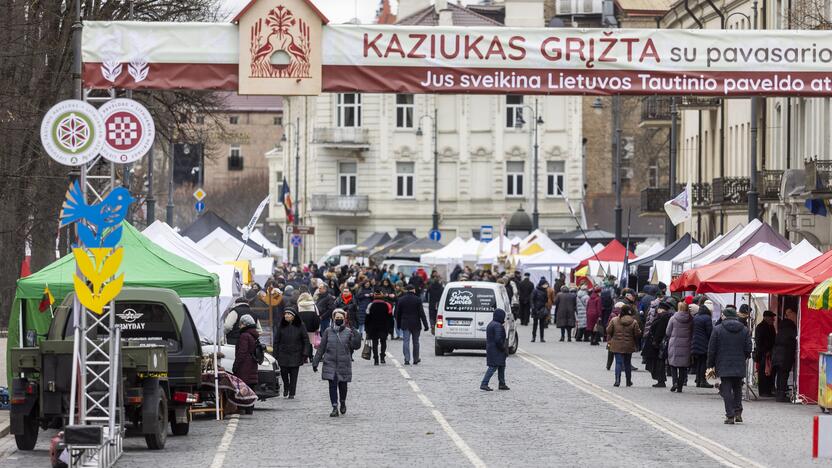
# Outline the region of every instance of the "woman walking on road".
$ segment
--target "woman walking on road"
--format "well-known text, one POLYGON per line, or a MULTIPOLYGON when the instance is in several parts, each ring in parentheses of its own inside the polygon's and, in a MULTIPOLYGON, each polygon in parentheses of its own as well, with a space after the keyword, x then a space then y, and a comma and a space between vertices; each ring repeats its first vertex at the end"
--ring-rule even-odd
POLYGON ((353 351, 359 349, 361 344, 361 336, 356 330, 349 328, 345 322, 347 316, 343 310, 337 309, 333 312, 333 319, 332 326, 324 330, 321 337, 321 343, 313 359, 313 371, 317 373, 319 363, 323 363, 321 375, 323 380, 329 381, 329 392, 332 409, 330 417, 339 417, 339 401, 340 403, 340 414, 345 414, 347 409, 345 404, 347 395, 348 385, 352 377, 352 362, 351 355, 353 351))
POLYGON ((624 371, 626 379, 626 386, 632 386, 632 372, 631 359, 632 355, 637 349, 637 344, 641 335, 641 331, 637 321, 633 317, 633 310, 631 306, 627 305, 622 305, 618 316, 611 319, 607 327, 606 331, 609 347, 609 351, 613 353, 615 361, 615 381, 614 386, 619 388, 620 384, 622 369, 624 371))
POLYGON ((365 322, 367 339, 372 340, 372 350, 374 365, 378 365, 380 360, 383 365, 385 362, 389 322, 393 309, 391 304, 385 300, 382 290, 377 288, 374 293, 373 300, 367 308, 365 322), (380 354, 378 347, 380 341, 381 349, 380 354))
POLYGON ((488 368, 481 383, 480 389, 484 391, 493 391, 488 385, 495 371, 497 371, 498 375, 499 390, 510 390, 505 381, 505 370, 507 354, 507 343, 504 325, 506 314, 504 310, 498 308, 494 311, 492 320, 488 325, 486 329, 486 342, 487 364, 488 368))
POLYGON ((309 338, 305 326, 294 309, 286 309, 273 340, 273 347, 280 370, 284 388, 283 394, 284 398, 294 399, 299 369, 309 356, 309 338))
POLYGON ((677 305, 678 309, 669 320, 666 329, 666 336, 669 337, 667 357, 668 364, 671 368, 672 385, 670 391, 682 393, 682 387, 687 385, 687 373, 691 357, 691 349, 693 333, 693 318, 688 311, 688 305, 684 302, 680 301, 677 305))
MULTIPOLYGON (((254 356, 257 342, 259 338, 259 333, 257 330, 255 321, 251 315, 246 314, 241 317, 239 321, 240 331, 239 337, 235 347, 235 357, 231 372, 253 390, 256 389, 259 382, 258 373, 258 364, 254 356)), ((251 414, 253 407, 245 408, 246 414, 251 414)))
POLYGON ((539 329, 541 343, 545 342, 544 337, 544 330, 549 314, 549 309, 547 308, 548 298, 548 284, 544 278, 541 278, 540 282, 533 292, 531 297, 533 325, 532 336, 531 342, 535 342, 537 331, 539 329))

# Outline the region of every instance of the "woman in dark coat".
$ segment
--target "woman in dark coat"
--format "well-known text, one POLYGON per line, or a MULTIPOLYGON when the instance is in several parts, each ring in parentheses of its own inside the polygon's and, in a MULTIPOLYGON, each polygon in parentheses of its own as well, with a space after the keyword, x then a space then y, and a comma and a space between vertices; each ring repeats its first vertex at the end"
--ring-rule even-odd
POLYGON ((576 326, 577 299, 577 295, 569 291, 569 287, 563 286, 555 298, 554 303, 557 327, 561 329, 561 335, 560 342, 564 341, 568 337, 568 342, 572 342, 571 331, 576 326))
POLYGON ((548 295, 548 284, 544 278, 541 279, 538 285, 534 290, 531 297, 532 307, 533 329, 531 342, 535 342, 536 335, 538 328, 540 333, 540 343, 545 342, 544 337, 544 329, 546 326, 546 321, 548 320, 549 310, 547 309, 548 295))
POLYGON ((374 365, 378 365, 379 361, 384 364, 385 360, 389 322, 393 309, 391 304, 385 300, 381 289, 376 289, 373 300, 367 308, 367 313, 365 321, 367 339, 372 340, 372 349, 374 365), (381 348, 380 355, 378 348, 379 340, 381 343, 381 348))
POLYGON ((373 294, 374 292, 369 279, 365 279, 361 284, 356 293, 355 298, 357 302, 357 306, 359 330, 363 334, 365 330, 367 308, 373 300, 373 294))
POLYGON ((595 332, 596 325, 601 318, 602 314, 601 300, 600 295, 601 287, 596 286, 591 293, 587 306, 587 318, 586 331, 591 335, 591 345, 599 345, 601 333, 595 332))
POLYGON ((778 331, 774 342, 774 346, 772 354, 772 366, 775 374, 776 396, 776 401, 781 402, 788 402, 787 394, 788 384, 788 377, 792 369, 795 360, 797 340, 796 313, 789 307, 785 312, 785 316, 778 324, 778 331))
POLYGON ((672 384, 671 391, 682 392, 682 387, 687 384, 687 371, 690 364, 692 339, 693 333, 693 318, 688 311, 687 304, 679 301, 678 310, 669 320, 666 329, 666 334, 669 338, 668 343, 668 363, 671 367, 672 384))
POLYGON ((622 305, 618 316, 612 318, 607 326, 606 333, 609 347, 609 351, 613 353, 615 360, 615 379, 614 386, 620 386, 621 374, 623 369, 626 379, 626 386, 632 386, 632 372, 631 359, 632 355, 637 349, 637 344, 641 335, 641 331, 637 320, 634 319, 632 313, 632 307, 628 305, 622 305))
POLYGON ((480 389, 486 391, 493 391, 488 385, 495 371, 498 372, 499 390, 510 390, 505 381, 505 372, 506 360, 508 352, 507 347, 507 339, 504 324, 506 314, 504 310, 497 308, 493 314, 493 318, 486 329, 486 342, 487 364, 488 368, 482 380, 480 389))
POLYGON ((351 292, 345 288, 335 302, 334 307, 337 309, 341 309, 345 311, 347 315, 347 320, 350 327, 360 331, 358 320, 358 309, 356 301, 351 292))
POLYGON ((650 338, 644 350, 643 355, 646 360, 653 379, 658 382, 652 386, 656 388, 666 388, 666 350, 664 340, 667 330, 667 325, 672 315, 675 308, 674 304, 668 301, 663 301, 658 305, 656 317, 650 327, 650 338))
MULTIPOLYGON (((388 302, 394 308, 397 301, 396 289, 389 278, 384 278, 379 287, 384 300, 388 302)), ((388 328, 388 333, 391 337, 391 339, 395 339, 396 335, 394 331, 394 319, 392 314, 389 319, 388 328)))
POLYGON ((704 305, 699 305, 693 319, 693 337, 691 349, 691 353, 693 357, 693 361, 696 371, 696 386, 704 388, 713 388, 713 385, 707 383, 705 376, 708 346, 713 327, 712 315, 710 309, 704 305))
POLYGON ((285 309, 282 319, 273 339, 273 349, 279 365, 284 386, 283 398, 293 399, 296 391, 299 368, 307 360, 310 347, 308 334, 304 325, 294 309, 285 309))
MULTIPOLYGON (((254 319, 251 315, 246 314, 241 317, 239 322, 240 326, 240 334, 237 342, 235 346, 235 357, 232 369, 233 374, 254 390, 257 386, 259 382, 258 373, 258 364, 255 359, 254 355, 256 346, 259 336, 254 319)), ((250 414, 253 408, 246 408, 246 413, 250 414)))
POLYGON ((329 381, 329 388, 330 400, 333 408, 330 417, 339 417, 339 412, 338 404, 340 400, 340 414, 345 414, 347 409, 345 404, 349 383, 352 377, 352 352, 361 347, 361 337, 357 330, 348 327, 344 310, 336 309, 333 314, 332 326, 323 331, 320 345, 313 359, 313 371, 317 372, 319 363, 323 362, 322 373, 322 379, 329 381))

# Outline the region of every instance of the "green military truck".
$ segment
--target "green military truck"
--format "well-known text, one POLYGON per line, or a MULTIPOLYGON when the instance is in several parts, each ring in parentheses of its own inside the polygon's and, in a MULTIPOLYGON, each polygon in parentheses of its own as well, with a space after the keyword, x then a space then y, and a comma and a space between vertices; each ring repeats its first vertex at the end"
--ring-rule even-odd
MULTIPOLYGON (((186 435, 189 429, 191 405, 197 402, 201 376, 202 349, 196 328, 188 311, 176 293, 170 289, 125 287, 115 301, 115 321, 121 332, 121 361, 122 395, 124 421, 141 431, 149 449, 161 449, 165 446, 168 422, 174 435, 186 435)), ((9 365, 13 374, 11 394, 11 429, 20 450, 32 450, 36 444, 39 428, 59 428, 68 424, 72 375, 73 331, 73 295, 69 294, 56 310, 46 338, 36 347, 12 348, 9 365)))

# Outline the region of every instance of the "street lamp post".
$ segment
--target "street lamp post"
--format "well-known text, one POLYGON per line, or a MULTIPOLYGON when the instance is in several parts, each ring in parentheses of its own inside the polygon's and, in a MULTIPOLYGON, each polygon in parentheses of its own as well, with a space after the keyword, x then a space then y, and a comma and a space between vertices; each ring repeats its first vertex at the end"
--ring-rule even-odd
MULTIPOLYGON (((539 125, 544 123, 542 117, 538 114, 537 103, 537 99, 534 100, 534 107, 525 104, 522 108, 528 108, 532 114, 534 120, 533 133, 533 170, 534 174, 533 179, 533 207, 532 218, 533 230, 539 229, 539 216, 538 195, 539 189, 538 185, 539 179, 539 143, 538 139, 539 125)), ((515 128, 520 128, 526 123, 520 114, 515 123, 515 128)))
MULTIPOLYGON (((300 157, 299 132, 299 116, 294 123, 290 122, 285 125, 285 128, 294 128, 295 134, 295 145, 296 149, 295 154, 295 181, 296 199, 294 205, 294 218, 292 223, 293 227, 297 227, 299 219, 299 206, 298 202, 299 194, 300 157)), ((293 246, 293 264, 299 265, 299 246, 293 246)), ((280 141, 285 142, 287 141, 286 134, 284 131, 280 141)))
POLYGON ((427 115, 427 114, 420 117, 416 135, 421 137, 423 135, 422 126, 422 120, 426 118, 432 120, 433 130, 433 177, 434 181, 433 196, 432 231, 437 231, 439 227, 438 198, 438 148, 437 109, 435 106, 433 116, 427 115))
POLYGON ((166 209, 166 221, 169 226, 173 226, 174 214, 174 203, 173 199, 174 179, 175 149, 175 139, 171 138, 170 149, 168 181, 168 201, 166 209))

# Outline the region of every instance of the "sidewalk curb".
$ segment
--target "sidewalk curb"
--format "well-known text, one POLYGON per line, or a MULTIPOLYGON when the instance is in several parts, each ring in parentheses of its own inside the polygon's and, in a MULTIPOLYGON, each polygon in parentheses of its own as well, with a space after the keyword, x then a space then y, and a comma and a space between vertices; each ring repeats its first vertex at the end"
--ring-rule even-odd
POLYGON ((0 438, 2 438, 10 434, 10 422, 8 423, 0 423, 0 438))

